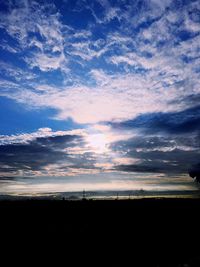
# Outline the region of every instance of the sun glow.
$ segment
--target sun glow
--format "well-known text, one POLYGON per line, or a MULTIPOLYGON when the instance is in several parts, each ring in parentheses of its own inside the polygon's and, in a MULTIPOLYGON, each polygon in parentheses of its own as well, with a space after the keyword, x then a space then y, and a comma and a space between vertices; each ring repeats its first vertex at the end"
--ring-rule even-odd
POLYGON ((108 150, 108 141, 106 135, 101 133, 97 133, 99 134, 92 134, 88 136, 87 140, 89 145, 95 153, 106 153, 108 150))

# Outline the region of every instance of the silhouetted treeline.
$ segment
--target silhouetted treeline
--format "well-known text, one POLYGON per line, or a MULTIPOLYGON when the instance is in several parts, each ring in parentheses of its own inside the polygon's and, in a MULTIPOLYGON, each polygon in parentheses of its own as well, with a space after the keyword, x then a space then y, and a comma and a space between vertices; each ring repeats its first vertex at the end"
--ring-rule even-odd
MULTIPOLYGON (((35 258, 39 249, 44 256, 44 250, 47 250, 47 255, 45 254, 48 259, 58 251, 64 256, 66 261, 73 255, 74 265, 77 259, 88 263, 94 255, 99 265, 104 267, 108 261, 117 266, 178 266, 180 267, 199 266, 199 247, 195 242, 200 240, 200 233, 199 229, 200 221, 199 213, 200 199, 142 199, 143 200, 92 201, 94 200, 74 201, 0 201, 0 207, 1 244, 3 244, 3 249, 10 251, 12 246, 16 249, 20 249, 22 255, 31 252, 35 258), (32 249, 31 244, 35 244, 32 249)), ((97 266, 95 261, 92 266, 97 266)))

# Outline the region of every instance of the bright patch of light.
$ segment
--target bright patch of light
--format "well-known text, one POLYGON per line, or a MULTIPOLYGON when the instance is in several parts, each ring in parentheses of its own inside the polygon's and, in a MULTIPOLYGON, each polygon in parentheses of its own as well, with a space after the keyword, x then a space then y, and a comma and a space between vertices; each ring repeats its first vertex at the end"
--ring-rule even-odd
POLYGON ((87 140, 88 143, 90 148, 96 153, 106 153, 108 150, 108 141, 106 135, 102 133, 97 133, 99 134, 92 134, 88 135, 87 140))

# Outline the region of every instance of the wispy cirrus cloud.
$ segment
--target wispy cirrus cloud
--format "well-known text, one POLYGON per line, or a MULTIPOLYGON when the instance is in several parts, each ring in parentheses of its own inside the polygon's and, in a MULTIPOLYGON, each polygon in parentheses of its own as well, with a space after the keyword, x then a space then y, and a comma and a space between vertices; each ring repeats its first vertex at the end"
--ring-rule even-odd
MULTIPOLYGON (((26 5, 23 1, 17 9, 10 7, 11 11, 1 23, 9 35, 17 39, 23 49, 31 49, 25 59, 30 69, 38 66, 41 71, 47 72, 60 69, 66 80, 71 76, 70 80, 77 81, 75 85, 67 87, 63 85, 55 86, 55 90, 43 92, 41 96, 32 85, 30 89, 25 87, 14 93, 12 89, 4 95, 32 107, 51 107, 58 110, 57 118, 62 119, 71 118, 80 123, 96 123, 100 121, 121 120, 130 119, 142 113, 181 110, 188 108, 188 104, 179 99, 190 95, 199 93, 199 75, 198 68, 199 64, 198 49, 198 30, 188 29, 188 20, 198 25, 198 21, 195 16, 190 15, 195 13, 198 6, 196 2, 180 6, 178 12, 169 1, 163 5, 158 1, 152 1, 148 3, 144 1, 142 11, 133 17, 139 16, 146 20, 146 26, 135 32, 133 37, 131 31, 134 22, 128 19, 134 11, 134 6, 128 5, 123 8, 123 20, 113 33, 109 32, 103 37, 97 39, 94 35, 96 24, 92 24, 87 30, 76 30, 70 25, 64 25, 60 15, 54 4, 41 6, 34 2, 26 5), (161 13, 152 22, 149 17, 152 7, 154 11, 160 9, 161 13), (104 62, 105 69, 102 64, 97 67, 92 67, 94 59, 98 62, 104 62), (73 62, 79 65, 80 74, 71 67, 73 62), (127 26, 128 33, 120 28, 123 24, 127 26), (170 5, 170 11, 163 12, 170 5), (29 38, 29 34, 34 33, 33 37, 29 38), (112 109, 109 107, 112 100, 112 109), (19 25, 24 24, 24 29, 19 25), (22 15, 18 15, 22 10, 22 15), (82 73, 84 68, 84 78, 82 73)), ((106 12, 111 8, 110 2, 98 2, 106 12)))
POLYGON ((188 103, 185 99, 193 94, 198 94, 198 90, 197 86, 189 91, 184 89, 189 84, 186 82, 179 86, 177 84, 168 86, 166 90, 158 84, 166 81, 158 81, 157 84, 153 78, 144 77, 140 74, 130 75, 131 74, 119 75, 109 75, 105 74, 101 71, 92 71, 92 76, 95 80, 97 84, 96 88, 89 86, 83 86, 79 85, 70 87, 64 87, 59 88, 55 87, 51 87, 51 90, 35 90, 36 88, 32 87, 32 91, 26 88, 19 88, 19 90, 12 90, 0 93, 3 95, 30 106, 31 108, 46 107, 52 107, 58 110, 57 119, 66 119, 70 117, 79 123, 96 123, 106 121, 120 121, 134 118, 141 114, 165 111, 166 112, 181 111, 191 106, 195 103, 188 103), (110 104, 112 101, 112 107, 110 104))
POLYGON ((4 29, 7 33, 11 37, 16 40, 21 50, 29 52, 29 55, 25 56, 24 58, 29 64, 30 67, 38 67, 41 71, 46 71, 60 68, 63 63, 64 65, 65 58, 63 55, 63 50, 64 48, 63 43, 62 24, 59 20, 59 13, 56 12, 54 4, 47 4, 41 5, 35 1, 30 1, 19 1, 17 7, 13 1, 8 1, 8 12, 4 13, 1 13, 0 27, 4 29))

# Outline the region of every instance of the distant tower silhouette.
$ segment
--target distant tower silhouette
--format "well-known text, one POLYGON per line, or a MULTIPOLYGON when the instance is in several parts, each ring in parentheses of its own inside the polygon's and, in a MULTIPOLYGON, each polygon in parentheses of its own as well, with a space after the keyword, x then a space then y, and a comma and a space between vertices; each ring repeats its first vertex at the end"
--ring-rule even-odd
POLYGON ((85 190, 83 190, 82 199, 82 200, 86 200, 86 194, 85 190))

